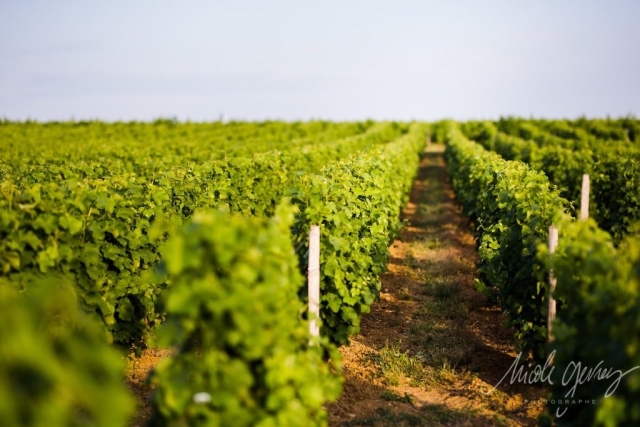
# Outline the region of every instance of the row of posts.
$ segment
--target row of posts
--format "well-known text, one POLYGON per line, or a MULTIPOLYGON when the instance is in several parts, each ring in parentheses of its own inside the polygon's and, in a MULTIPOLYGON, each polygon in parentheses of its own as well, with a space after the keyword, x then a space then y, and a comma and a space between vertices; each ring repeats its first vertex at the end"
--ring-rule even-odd
MULTIPOLYGON (((312 225, 310 229, 309 239, 308 288, 309 320, 309 332, 312 337, 319 337, 319 318, 320 292, 319 288, 320 282, 320 230, 318 225, 312 225)), ((548 332, 548 341, 552 343, 553 339, 552 323, 556 316, 556 301, 553 295, 557 282, 551 269, 549 275, 548 318, 547 324, 548 332)), ((588 174, 584 174, 582 182, 581 197, 579 216, 580 220, 586 221, 589 214, 589 202, 590 180, 588 174)), ((553 255, 558 245, 558 230, 555 226, 551 225, 549 229, 549 239, 548 243, 550 255, 553 255)))

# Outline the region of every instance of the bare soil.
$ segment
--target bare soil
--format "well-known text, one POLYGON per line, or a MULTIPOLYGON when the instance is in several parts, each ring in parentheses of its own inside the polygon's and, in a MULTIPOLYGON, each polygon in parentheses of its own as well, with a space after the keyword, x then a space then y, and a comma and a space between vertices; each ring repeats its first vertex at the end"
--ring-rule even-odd
POLYGON ((125 377, 128 388, 135 397, 138 409, 135 416, 131 421, 130 425, 133 427, 143 427, 147 425, 148 421, 151 417, 151 400, 153 392, 153 386, 148 382, 149 375, 162 360, 169 356, 170 350, 151 349, 147 349, 142 352, 141 356, 136 358, 134 353, 130 355, 125 377))
POLYGON ((424 153, 410 200, 402 215, 409 224, 390 248, 391 258, 387 271, 382 277, 381 297, 373 306, 370 314, 363 316, 360 334, 352 338, 351 345, 341 348, 345 380, 344 391, 338 401, 328 406, 331 426, 403 426, 426 425, 471 426, 516 425, 533 426, 544 409, 540 401, 546 391, 541 387, 516 384, 510 386, 508 377, 497 389, 492 390, 512 365, 517 355, 510 331, 502 327, 505 320, 498 309, 473 288, 477 256, 475 240, 469 222, 461 213, 449 181, 444 162, 444 146, 431 144, 424 153))

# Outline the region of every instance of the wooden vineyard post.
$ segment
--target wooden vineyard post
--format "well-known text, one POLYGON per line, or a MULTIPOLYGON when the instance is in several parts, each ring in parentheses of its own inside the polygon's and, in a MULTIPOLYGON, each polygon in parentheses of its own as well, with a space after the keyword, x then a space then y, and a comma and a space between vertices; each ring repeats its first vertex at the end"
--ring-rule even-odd
MULTIPOLYGON (((549 275, 549 284, 548 307, 548 341, 551 342, 553 341, 552 327, 552 323, 556 316, 556 302, 553 296, 554 291, 556 286, 556 279, 553 273, 553 269, 551 269, 549 275)), ((550 255, 554 254, 558 244, 558 229, 552 225, 549 229, 549 243, 548 241, 550 255)))
POLYGON ((425 142, 428 147, 431 143, 431 134, 430 129, 427 129, 426 133, 426 137, 425 142))
POLYGON ((319 327, 318 323, 319 315, 320 292, 319 288, 320 282, 320 228, 316 225, 312 225, 310 231, 309 237, 308 278, 308 293, 309 315, 309 332, 312 337, 319 337, 319 327))
POLYGON ((589 218, 589 201, 590 183, 590 179, 588 174, 584 174, 583 176, 581 193, 580 216, 580 220, 585 221, 589 218))

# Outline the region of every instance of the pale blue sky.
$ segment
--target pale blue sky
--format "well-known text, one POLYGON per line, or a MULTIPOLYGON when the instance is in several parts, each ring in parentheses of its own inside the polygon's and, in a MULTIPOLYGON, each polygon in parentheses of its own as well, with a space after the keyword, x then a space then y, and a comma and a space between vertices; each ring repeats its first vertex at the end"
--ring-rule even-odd
POLYGON ((106 120, 147 120, 162 117, 197 120, 216 120, 223 111, 232 119, 383 119, 496 118, 502 115, 553 117, 640 115, 640 0, 603 1, 371 1, 159 1, 57 1, 0 0, 0 116, 15 119, 59 120, 96 118, 106 120))

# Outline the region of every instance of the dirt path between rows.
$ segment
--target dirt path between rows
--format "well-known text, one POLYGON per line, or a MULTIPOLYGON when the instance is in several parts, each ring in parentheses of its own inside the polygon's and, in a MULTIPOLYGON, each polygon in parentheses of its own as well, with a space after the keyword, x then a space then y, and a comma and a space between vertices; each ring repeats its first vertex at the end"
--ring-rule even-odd
POLYGON ((361 333, 353 338, 351 344, 341 349, 345 379, 344 392, 340 399, 328 407, 331 426, 410 426, 433 425, 460 426, 519 425, 532 426, 543 409, 544 388, 518 384, 510 385, 507 377, 497 389, 491 391, 512 365, 517 355, 509 331, 503 328, 504 319, 498 308, 493 306, 473 288, 477 255, 473 234, 455 199, 444 164, 444 146, 431 144, 424 153, 410 200, 402 215, 409 223, 390 249, 391 257, 388 272, 383 275, 381 298, 373 306, 370 314, 363 316, 361 333))

